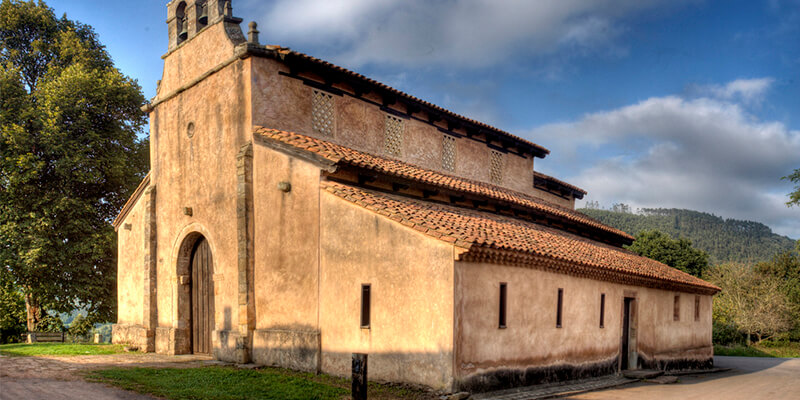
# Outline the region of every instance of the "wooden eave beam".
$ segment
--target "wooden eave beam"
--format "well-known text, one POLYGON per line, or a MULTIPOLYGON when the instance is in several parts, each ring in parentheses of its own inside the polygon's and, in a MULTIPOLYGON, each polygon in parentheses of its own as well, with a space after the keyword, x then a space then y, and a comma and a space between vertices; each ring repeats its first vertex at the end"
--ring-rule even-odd
POLYGON ((388 106, 397 103, 397 97, 391 93, 385 92, 381 94, 382 104, 384 106, 388 106))
POLYGON ((377 180, 378 177, 377 174, 370 174, 358 173, 357 178, 358 176, 358 183, 361 185, 377 180))
POLYGON ((422 192, 423 198, 429 198, 435 196, 439 194, 439 191, 437 190, 423 189, 422 192))

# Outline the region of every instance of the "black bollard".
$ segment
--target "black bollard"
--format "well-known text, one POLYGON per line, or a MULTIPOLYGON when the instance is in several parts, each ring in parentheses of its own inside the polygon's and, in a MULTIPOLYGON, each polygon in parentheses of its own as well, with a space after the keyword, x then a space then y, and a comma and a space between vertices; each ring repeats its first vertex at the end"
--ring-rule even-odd
POLYGON ((352 353, 352 400, 367 400, 367 354, 359 353, 352 353))

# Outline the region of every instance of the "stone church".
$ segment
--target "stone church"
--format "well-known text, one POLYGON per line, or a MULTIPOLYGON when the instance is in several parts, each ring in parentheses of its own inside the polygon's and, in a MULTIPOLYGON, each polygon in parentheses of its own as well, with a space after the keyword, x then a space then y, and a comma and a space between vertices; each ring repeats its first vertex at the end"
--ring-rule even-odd
POLYGON ((369 354, 369 379, 420 384, 444 390, 479 390, 616 373, 624 369, 708 367, 712 362, 711 323, 712 298, 718 287, 622 248, 634 238, 573 210, 586 191, 535 170, 535 160, 548 156, 548 149, 490 125, 462 116, 344 68, 282 46, 260 44, 254 22, 245 36, 228 0, 172 0, 168 5, 169 44, 156 96, 144 108, 149 115, 151 170, 114 221, 118 234, 118 320, 113 329, 113 342, 133 344, 146 351, 169 354, 208 353, 220 360, 278 366, 337 375, 350 374, 352 352, 369 354))

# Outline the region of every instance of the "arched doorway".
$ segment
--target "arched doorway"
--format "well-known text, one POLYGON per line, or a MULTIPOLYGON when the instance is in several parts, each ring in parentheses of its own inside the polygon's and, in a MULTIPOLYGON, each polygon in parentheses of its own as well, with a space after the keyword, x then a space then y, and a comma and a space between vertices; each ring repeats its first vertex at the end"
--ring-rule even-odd
POLYGON ((193 246, 189 266, 189 272, 191 276, 190 302, 191 316, 191 349, 192 353, 208 354, 212 353, 212 332, 214 328, 214 295, 213 272, 213 259, 209 243, 204 237, 200 236, 193 246))

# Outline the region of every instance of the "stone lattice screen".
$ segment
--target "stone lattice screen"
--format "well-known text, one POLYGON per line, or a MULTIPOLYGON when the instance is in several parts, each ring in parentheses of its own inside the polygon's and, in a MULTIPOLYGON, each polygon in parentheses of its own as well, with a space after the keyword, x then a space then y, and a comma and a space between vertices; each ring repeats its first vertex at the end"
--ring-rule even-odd
POLYGON ((500 151, 491 150, 490 157, 490 163, 489 167, 490 171, 490 178, 491 182, 498 184, 502 183, 503 177, 503 155, 500 151))
POLYGON ((334 100, 332 95, 318 90, 314 89, 312 95, 312 125, 313 131, 325 136, 333 136, 335 123, 334 100))
POLYGON ((455 159, 456 155, 455 146, 455 138, 451 136, 447 135, 443 135, 442 150, 442 168, 447 171, 451 171, 451 172, 455 170, 455 159))
POLYGON ((404 127, 403 120, 397 117, 389 115, 386 115, 385 126, 385 134, 384 147, 386 154, 398 157, 402 155, 403 131, 404 127))

